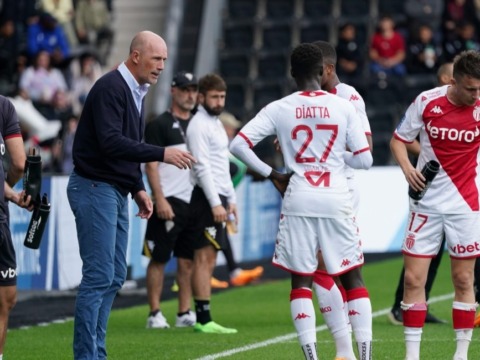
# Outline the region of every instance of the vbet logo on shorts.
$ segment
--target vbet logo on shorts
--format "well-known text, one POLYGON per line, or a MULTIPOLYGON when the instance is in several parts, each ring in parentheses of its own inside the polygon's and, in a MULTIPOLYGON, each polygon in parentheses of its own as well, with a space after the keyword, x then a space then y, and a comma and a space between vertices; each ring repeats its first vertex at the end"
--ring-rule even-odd
POLYGON ((450 246, 451 251, 456 254, 460 255, 461 254, 466 254, 477 253, 480 249, 480 245, 477 241, 472 244, 464 245, 458 244, 454 246, 450 246))
POLYGON ((0 275, 2 278, 3 279, 12 279, 16 277, 17 276, 17 272, 16 269, 10 268, 4 270, 0 270, 0 275))

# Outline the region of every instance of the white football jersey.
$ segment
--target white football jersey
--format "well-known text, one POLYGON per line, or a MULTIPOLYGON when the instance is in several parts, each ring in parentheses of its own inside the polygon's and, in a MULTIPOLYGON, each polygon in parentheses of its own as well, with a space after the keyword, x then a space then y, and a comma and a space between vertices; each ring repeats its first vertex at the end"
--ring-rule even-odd
POLYGON ((366 108, 365 103, 362 97, 355 88, 351 86, 344 83, 339 83, 329 92, 349 101, 354 107, 357 113, 360 118, 363 129, 366 135, 371 135, 371 129, 369 121, 366 112, 366 108))
POLYGON ((344 157, 347 146, 355 154, 370 150, 364 132, 353 105, 341 98, 323 91, 296 92, 266 106, 238 133, 252 147, 267 136, 276 135, 281 147, 287 172, 293 174, 284 197, 282 213, 289 215, 321 217, 352 217, 352 200, 348 189, 344 157))
POLYGON ((417 203, 411 200, 411 207, 413 211, 447 214, 455 214, 479 211, 479 190, 480 180, 479 176, 480 118, 480 100, 473 106, 457 106, 451 103, 446 96, 449 85, 422 92, 409 107, 394 133, 395 137, 399 140, 408 143, 412 142, 420 135, 421 150, 416 169, 422 169, 426 162, 434 159, 440 163, 440 170, 422 199, 417 203))
MULTIPOLYGON (((366 112, 366 108, 365 103, 362 97, 355 88, 351 86, 344 83, 339 83, 329 92, 349 101, 354 107, 361 122, 365 135, 372 135, 371 130, 370 124, 366 112)), ((348 179, 353 179, 354 175, 354 170, 346 164, 346 174, 348 179)), ((352 187, 353 185, 349 185, 352 187)))

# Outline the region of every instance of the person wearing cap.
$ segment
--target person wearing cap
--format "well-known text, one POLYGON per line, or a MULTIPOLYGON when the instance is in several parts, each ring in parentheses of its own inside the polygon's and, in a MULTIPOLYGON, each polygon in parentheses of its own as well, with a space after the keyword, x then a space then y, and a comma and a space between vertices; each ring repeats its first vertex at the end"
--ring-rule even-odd
MULTIPOLYGON (((192 234, 189 204, 193 186, 190 181, 190 171, 181 170, 171 165, 155 161, 146 164, 145 170, 149 184, 152 190, 152 196, 154 204, 154 213, 148 221, 142 254, 150 259, 146 273, 147 295, 150 311, 147 321, 147 328, 166 328, 170 327, 160 308, 160 301, 163 287, 165 266, 170 259, 172 254, 177 257, 177 271, 176 280, 179 287, 179 299, 176 326, 181 327, 193 326, 196 321, 196 313, 190 310, 190 305, 192 296, 191 283, 193 264, 193 250, 190 245, 192 234)), ((181 71, 174 75, 171 85, 171 108, 147 124, 145 131, 145 141, 151 144, 164 147, 175 147, 186 151, 185 136, 192 112, 196 105, 198 90, 198 81, 192 73, 181 71)))

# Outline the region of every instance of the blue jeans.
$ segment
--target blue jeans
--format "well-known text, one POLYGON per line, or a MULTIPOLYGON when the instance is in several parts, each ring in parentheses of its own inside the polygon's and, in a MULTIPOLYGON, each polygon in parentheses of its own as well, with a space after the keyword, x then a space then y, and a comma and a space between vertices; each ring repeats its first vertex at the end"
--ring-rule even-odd
POLYGON ((122 286, 125 280, 127 271, 126 256, 128 237, 128 199, 113 186, 109 184, 84 178, 73 172, 70 177, 67 189, 69 203, 75 217, 80 254, 83 263, 82 270, 82 279, 78 290, 75 307, 74 338, 73 342, 74 360, 85 359, 91 360, 106 359, 106 334, 107 324, 112 305, 117 292, 122 286))

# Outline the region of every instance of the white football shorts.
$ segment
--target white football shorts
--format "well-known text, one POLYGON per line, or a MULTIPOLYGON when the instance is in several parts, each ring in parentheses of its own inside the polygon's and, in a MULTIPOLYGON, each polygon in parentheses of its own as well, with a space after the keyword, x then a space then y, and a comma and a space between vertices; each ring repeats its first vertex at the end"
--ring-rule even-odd
POLYGON ((411 256, 422 257, 435 257, 439 252, 443 236, 445 233, 448 252, 452 258, 474 258, 480 256, 480 233, 479 229, 480 219, 480 213, 476 212, 465 214, 435 214, 421 213, 410 211, 402 249, 403 253, 411 256))
POLYGON ((280 218, 279 227, 272 263, 277 266, 289 272, 301 275, 313 275, 318 266, 317 253, 321 249, 328 273, 332 275, 339 275, 363 264, 364 260, 358 228, 354 218, 323 218, 286 215, 282 214, 280 218))

